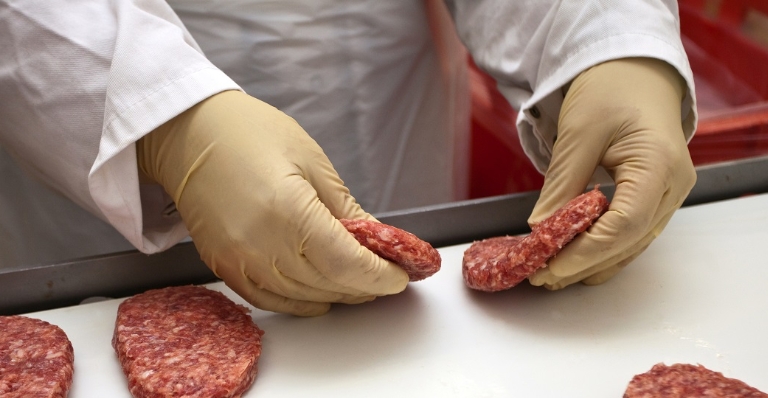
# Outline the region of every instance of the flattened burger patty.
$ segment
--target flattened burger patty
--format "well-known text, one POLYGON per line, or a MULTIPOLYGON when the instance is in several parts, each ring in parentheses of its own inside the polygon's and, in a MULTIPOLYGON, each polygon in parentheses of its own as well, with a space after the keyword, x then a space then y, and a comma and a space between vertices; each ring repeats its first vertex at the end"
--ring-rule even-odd
POLYGON ((65 398, 72 383, 74 367, 74 352, 70 341, 62 329, 45 321, 22 316, 0 316, 0 397, 7 398, 65 398))
POLYGON ((651 370, 645 373, 634 376, 630 382, 623 396, 625 398, 654 398, 658 397, 671 398, 696 398, 700 397, 719 398, 767 398, 768 394, 762 392, 750 386, 739 380, 725 377, 721 373, 710 370, 700 365, 682 364, 674 364, 669 366, 660 363, 653 366, 651 370))
POLYGON ((441 267, 441 258, 439 252, 427 242, 408 232, 398 228, 378 222, 360 219, 341 219, 340 221, 345 227, 358 241, 362 245, 381 257, 393 262, 405 270, 409 277, 410 281, 416 281, 424 279, 438 272, 441 267))
POLYGON ((533 227, 530 235, 523 237, 497 237, 475 242, 466 250, 463 257, 462 272, 466 285, 473 289, 492 292, 508 289, 515 286, 539 269, 546 266, 546 261, 555 255, 568 243, 585 230, 608 209, 608 200, 596 186, 592 191, 580 195, 570 201, 549 217, 533 227))
POLYGON ((183 286, 152 290, 127 299, 119 305, 112 343, 128 381, 129 390, 134 397, 239 397, 252 385, 257 373, 257 362, 261 352, 261 337, 263 333, 253 322, 246 308, 236 304, 219 292, 198 286, 183 286))

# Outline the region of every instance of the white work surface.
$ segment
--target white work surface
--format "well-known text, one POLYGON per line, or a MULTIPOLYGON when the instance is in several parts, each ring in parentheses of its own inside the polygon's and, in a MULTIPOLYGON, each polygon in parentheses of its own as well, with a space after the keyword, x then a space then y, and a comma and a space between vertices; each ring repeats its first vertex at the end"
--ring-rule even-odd
MULTIPOLYGON (((442 248, 443 269, 427 280, 411 284, 404 293, 356 306, 336 305, 328 315, 315 318, 300 318, 253 310, 254 320, 265 332, 258 376, 246 397, 620 397, 633 375, 647 371, 655 363, 699 363, 768 393, 768 194, 680 209, 661 236, 630 266, 606 284, 595 287, 576 285, 554 293, 524 284, 505 292, 489 294, 471 291, 464 286, 460 271, 462 255, 468 244, 442 248)), ((129 397, 124 377, 110 343, 119 299, 29 314, 61 326, 71 338, 75 352, 75 379, 69 397, 129 397)), ((244 303, 221 283, 209 285, 239 302, 244 303)))

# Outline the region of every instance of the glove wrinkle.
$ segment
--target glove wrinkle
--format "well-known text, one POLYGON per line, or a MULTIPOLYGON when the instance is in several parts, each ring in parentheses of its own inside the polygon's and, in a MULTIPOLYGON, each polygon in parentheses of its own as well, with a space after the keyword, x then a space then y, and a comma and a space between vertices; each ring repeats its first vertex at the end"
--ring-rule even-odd
POLYGON ((180 182, 178 183, 176 188, 171 196, 174 200, 178 207, 180 205, 183 193, 189 179, 191 175, 195 173, 200 165, 204 164, 212 152, 214 143, 204 148, 200 155, 195 160, 190 167, 188 172, 184 176, 180 182))

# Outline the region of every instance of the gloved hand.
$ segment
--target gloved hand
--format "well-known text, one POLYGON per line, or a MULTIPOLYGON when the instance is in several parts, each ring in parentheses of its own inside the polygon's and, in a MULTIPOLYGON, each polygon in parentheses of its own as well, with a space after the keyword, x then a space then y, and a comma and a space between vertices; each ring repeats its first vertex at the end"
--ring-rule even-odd
POLYGON ((320 315, 328 311, 331 303, 359 303, 372 300, 377 296, 398 293, 406 287, 408 276, 403 270, 362 247, 337 219, 342 218, 373 218, 356 203, 321 149, 293 119, 269 105, 238 91, 227 91, 210 97, 161 126, 137 142, 137 160, 141 172, 164 187, 173 199, 203 261, 234 291, 258 308, 304 316, 320 315))
POLYGON ((599 284, 609 279, 644 251, 662 231, 676 210, 680 207, 695 183, 696 175, 683 133, 681 119, 681 102, 686 89, 686 84, 673 67, 661 61, 644 58, 629 58, 603 63, 581 73, 569 87, 559 116, 558 133, 540 197, 529 219, 531 225, 541 221, 585 189, 598 165, 602 165, 616 183, 616 190, 608 211, 586 232, 577 237, 543 268, 529 278, 531 284, 555 290, 580 281, 588 285, 599 284))

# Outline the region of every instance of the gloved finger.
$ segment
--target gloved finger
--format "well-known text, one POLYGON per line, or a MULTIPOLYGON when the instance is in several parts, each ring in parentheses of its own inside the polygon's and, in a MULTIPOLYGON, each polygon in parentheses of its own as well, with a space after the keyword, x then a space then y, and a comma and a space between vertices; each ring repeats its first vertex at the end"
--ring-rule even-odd
MULTIPOLYGON (((297 178, 293 180, 288 188, 294 201, 291 207, 304 210, 297 217, 298 236, 304 237, 302 241, 296 243, 299 251, 313 267, 328 280, 336 284, 369 295, 385 295, 399 293, 408 285, 408 276, 402 269, 391 262, 387 261, 361 246, 357 241, 331 213, 315 194, 314 188, 305 180, 297 178)), ((294 264, 284 263, 279 267, 285 272, 294 273, 287 270, 294 264)))
POLYGON ((618 263, 581 280, 581 283, 590 286, 598 285, 604 283, 612 278, 622 270, 630 263, 646 250, 650 243, 643 248, 618 263))
MULTIPOLYGON (((326 272, 319 270, 317 262, 313 262, 305 256, 300 256, 289 262, 283 262, 276 264, 277 269, 283 276, 304 286, 322 286, 322 291, 328 293, 329 301, 335 302, 352 303, 356 297, 368 297, 399 293, 405 288, 396 287, 394 288, 388 287, 393 285, 400 286, 401 282, 400 271, 404 272, 400 267, 374 255, 372 262, 383 262, 389 265, 380 272, 376 271, 382 279, 387 279, 386 273, 395 270, 395 282, 381 283, 383 287, 367 285, 364 281, 360 282, 361 277, 357 274, 360 270, 358 264, 367 260, 354 260, 356 265, 332 272, 343 273, 357 283, 352 283, 345 285, 329 277, 326 272), (372 292, 367 290, 380 289, 372 292)), ((349 243, 359 245, 357 258, 363 259, 369 256, 368 250, 355 241, 349 243)), ((305 288, 307 294, 312 291, 305 288)), ((292 294, 301 294, 301 292, 292 292, 292 294)), ((362 300, 365 302, 370 300, 362 300)))
POLYGON ((255 284, 251 284, 247 287, 243 284, 230 285, 225 279, 225 282, 229 287, 253 306, 262 310, 308 317, 322 315, 326 313, 330 310, 330 303, 326 302, 316 302, 291 299, 274 293, 267 290, 258 288, 255 284))
POLYGON ((654 228, 636 244, 599 264, 594 265, 577 273, 564 276, 559 276, 552 273, 548 267, 541 270, 529 278, 531 284, 537 286, 543 286, 550 290, 557 290, 581 281, 589 285, 593 285, 605 282, 612 277, 643 252, 661 232, 666 226, 674 213, 674 209, 661 219, 654 228))
POLYGON ((558 290, 579 282, 589 285, 597 285, 605 282, 617 274, 644 251, 649 245, 651 241, 641 243, 637 245, 642 247, 617 263, 613 263, 617 259, 612 259, 602 264, 600 264, 574 275, 562 278, 554 277, 550 274, 542 277, 537 280, 538 286, 542 286, 549 290, 558 290))
MULTIPOLYGON (((236 265, 224 266, 218 265, 216 274, 237 293, 246 292, 255 288, 272 292, 278 296, 293 300, 312 302, 355 302, 358 297, 370 296, 358 293, 350 294, 325 289, 324 285, 309 285, 293 279, 285 275, 275 266, 256 266, 252 267, 236 265)), ((299 258, 290 260, 286 259, 280 260, 291 263, 306 261, 299 258)), ((307 267, 312 269, 311 265, 307 267)))
POLYGON ((529 278, 529 282, 535 286, 542 286, 549 290, 558 290, 579 282, 589 285, 597 285, 605 282, 614 276, 644 251, 649 246, 647 244, 639 250, 615 264, 612 262, 614 259, 585 270, 579 273, 565 277, 558 277, 554 275, 546 269, 541 270, 529 278))
POLYGON ((391 262, 380 257, 361 245, 346 229, 339 221, 330 222, 314 226, 322 231, 308 235, 302 246, 302 252, 310 263, 327 279, 337 284, 363 293, 375 295, 387 295, 402 292, 407 286, 409 278, 403 269, 391 262))
MULTIPOLYGON (((304 150, 300 156, 291 157, 298 168, 297 174, 308 181, 314 190, 317 197, 337 219, 345 218, 352 219, 364 219, 375 220, 370 214, 364 211, 345 185, 325 153, 316 141, 305 135, 301 138, 301 146, 304 150)), ((295 124, 296 130, 303 130, 295 120, 291 119, 295 124)))
MULTIPOLYGON (((371 293, 363 291, 351 286, 347 286, 330 279, 322 272, 318 268, 318 264, 311 262, 305 255, 299 255, 290 261, 275 262, 276 271, 290 280, 298 282, 300 286, 319 287, 324 291, 328 292, 339 293, 339 295, 333 295, 332 302, 341 302, 349 304, 370 301, 369 297, 375 297, 371 293), (357 298, 363 298, 362 302, 357 298)), ((361 246, 360 251, 367 250, 361 246)), ((294 292, 291 294, 301 294, 301 292, 294 292)), ((358 243, 356 240, 351 244, 358 243)), ((398 266, 392 264, 393 268, 398 266)), ((345 228, 344 232, 348 234, 345 228)), ((310 292, 311 288, 306 291, 310 292)), ((361 252, 361 256, 365 255, 361 252)))
POLYGON ((617 274, 632 261, 637 257, 650 245, 649 241, 646 245, 617 263, 613 263, 614 259, 593 267, 589 269, 585 270, 578 274, 563 278, 552 278, 541 285, 549 290, 558 290, 581 281, 586 285, 597 285, 605 282, 617 274))
MULTIPOLYGON (((315 152, 313 156, 307 156, 303 160, 307 162, 307 166, 300 165, 301 171, 304 176, 316 192, 317 196, 334 217, 338 219, 360 219, 375 220, 375 218, 361 208, 354 197, 353 197, 324 153, 319 153, 315 152)), ((316 149, 320 150, 319 145, 316 149)))
POLYGON ((583 193, 596 169, 604 150, 605 149, 590 145, 582 145, 570 142, 574 134, 565 136, 556 143, 553 149, 552 160, 545 174, 544 184, 541 190, 540 195, 528 220, 530 225, 535 225, 551 215, 570 200, 583 193))

